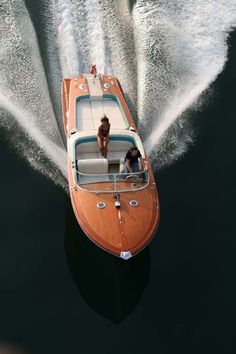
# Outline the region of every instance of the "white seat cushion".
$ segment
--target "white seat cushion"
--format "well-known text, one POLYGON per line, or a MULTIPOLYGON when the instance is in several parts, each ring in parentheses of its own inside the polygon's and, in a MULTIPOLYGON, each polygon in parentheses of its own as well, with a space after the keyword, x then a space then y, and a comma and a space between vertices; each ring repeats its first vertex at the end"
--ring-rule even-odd
POLYGON ((122 141, 110 140, 108 147, 108 150, 113 152, 116 151, 125 151, 127 152, 130 148, 132 145, 133 144, 127 141, 122 141))
POLYGON ((98 145, 97 140, 93 140, 95 141, 85 142, 87 143, 82 143, 77 145, 76 148, 77 153, 83 153, 94 152, 98 152, 98 145))
POLYGON ((82 153, 77 155, 77 159, 79 160, 94 159, 100 159, 102 157, 101 153, 89 152, 87 153, 82 153))
POLYGON ((109 161, 110 162, 120 162, 120 159, 124 158, 122 159, 124 160, 126 153, 126 151, 109 151, 108 149, 108 153, 107 158, 109 161))
POLYGON ((108 163, 107 159, 86 159, 82 160, 78 160, 78 171, 85 174, 107 174, 108 172, 108 163))

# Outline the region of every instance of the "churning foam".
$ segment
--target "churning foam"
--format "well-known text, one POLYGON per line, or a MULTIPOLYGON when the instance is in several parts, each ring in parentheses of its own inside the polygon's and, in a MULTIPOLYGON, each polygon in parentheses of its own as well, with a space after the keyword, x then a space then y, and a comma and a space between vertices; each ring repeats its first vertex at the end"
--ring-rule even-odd
POLYGON ((30 164, 51 178, 58 184, 65 186, 66 175, 65 168, 66 161, 65 157, 65 153, 57 121, 55 117, 49 94, 47 82, 44 71, 37 42, 37 38, 28 13, 23 1, 12 4, 6 1, 1 5, 0 36, 1 45, 0 48, 0 75, 1 85, 0 89, 1 127, 8 130, 9 141, 12 141, 12 147, 17 149, 22 155, 26 157, 30 164))
POLYGON ((105 34, 103 26, 104 20, 99 4, 99 0, 92 0, 88 1, 85 1, 86 19, 87 37, 87 41, 89 49, 89 63, 96 63, 98 72, 108 74, 112 74, 112 70, 111 66, 110 59, 111 54, 107 45, 105 34))
MULTIPOLYGON (((134 28, 138 68, 137 72, 138 78, 138 112, 141 124, 146 133, 145 147, 150 155, 154 148, 157 152, 159 165, 168 164, 184 152, 180 129, 173 130, 171 138, 167 133, 169 129, 183 113, 187 109, 192 106, 201 95, 216 78, 223 68, 227 58, 227 38, 230 31, 236 24, 236 2, 232 0, 207 0, 150 1, 138 0, 133 9, 134 28), (169 149, 167 138, 171 141, 169 149)), ((187 142, 191 141, 192 132, 189 130, 189 138, 185 138, 187 142)))
MULTIPOLYGON (((41 150, 45 153, 47 157, 53 164, 54 168, 58 168, 61 174, 67 179, 66 158, 66 151, 56 144, 45 135, 42 130, 38 128, 35 124, 31 114, 17 105, 16 106, 7 98, 0 94, 0 106, 13 117, 17 120, 19 129, 19 125, 29 137, 31 139, 27 142, 33 145, 33 151, 36 155, 37 159, 37 153, 41 150)), ((27 148, 24 152, 25 156, 30 159, 32 157, 27 155, 27 148)), ((46 174, 51 171, 45 171, 42 166, 41 171, 46 174)), ((57 170, 56 173, 52 173, 51 175, 58 175, 57 170)), ((56 180, 53 181, 57 182, 56 180)))
MULTIPOLYGON (((51 10, 44 18, 50 17, 50 26, 54 28, 53 35, 49 36, 47 46, 53 41, 57 41, 56 52, 46 51, 47 61, 52 63, 60 57, 61 71, 55 70, 53 80, 60 82, 63 77, 76 75, 87 72, 90 64, 97 64, 99 71, 113 74, 119 78, 133 114, 137 113, 138 121, 148 154, 157 151, 155 158, 159 166, 169 164, 185 151, 192 138, 192 131, 188 129, 183 133, 190 116, 185 111, 194 104, 222 70, 227 59, 227 39, 230 32, 236 24, 236 0, 137 0, 130 11, 127 0, 114 1, 110 0, 54 0, 51 10)), ((50 97, 58 96, 58 87, 49 93, 47 78, 51 83, 51 77, 46 77, 42 63, 36 35, 23 0, 15 2, 2 2, 0 17, 0 77, 1 81, 0 94, 0 106, 13 117, 18 127, 26 136, 26 146, 19 145, 22 153, 32 165, 64 187, 66 172, 65 152, 60 134, 61 116, 56 118, 54 112, 60 112, 60 102, 55 99, 53 107, 50 97), (42 151, 47 161, 47 167, 43 166, 43 157, 39 162, 36 155, 38 150, 42 151)), ((15 126, 10 118, 1 121, 2 126, 6 125, 14 137, 15 126)))
MULTIPOLYGON (((96 62, 101 72, 111 72, 119 78, 132 112, 138 116, 138 121, 148 154, 151 155, 154 149, 158 152, 155 158, 160 166, 170 163, 180 155, 184 153, 192 139, 193 131, 189 128, 183 135, 183 130, 176 125, 174 130, 170 130, 186 110, 196 104, 201 95, 216 78, 223 68, 227 58, 227 38, 230 31, 236 24, 236 4, 234 0, 189 0, 163 1, 136 0, 131 12, 127 0, 116 2, 112 0, 93 0, 89 1, 81 0, 73 0, 73 5, 76 10, 76 26, 80 34, 77 39, 78 44, 83 48, 79 60, 82 61, 81 69, 87 71, 90 64, 96 62)), ((71 47, 70 53, 75 53, 75 48, 71 47)), ((190 114, 184 118, 189 119, 190 114)), ((185 126, 183 121, 180 126, 185 126)))
POLYGON ((61 61, 62 77, 75 76, 79 74, 80 66, 79 57, 78 55, 79 51, 77 38, 78 36, 78 30, 77 25, 75 19, 75 8, 70 0, 55 0, 54 3, 55 20, 55 24, 57 28, 58 38, 58 42, 59 54, 61 61))

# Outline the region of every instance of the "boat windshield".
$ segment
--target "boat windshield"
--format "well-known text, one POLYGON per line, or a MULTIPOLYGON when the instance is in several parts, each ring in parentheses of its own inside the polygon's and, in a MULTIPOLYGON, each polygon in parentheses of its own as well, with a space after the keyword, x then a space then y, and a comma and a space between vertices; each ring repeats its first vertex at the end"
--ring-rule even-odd
POLYGON ((77 177, 77 181, 80 187, 84 189, 89 191, 98 193, 99 192, 118 192, 133 191, 142 189, 146 187, 148 183, 148 175, 147 171, 143 171, 130 174, 131 173, 117 173, 97 174, 93 174, 83 173, 76 170, 77 177))

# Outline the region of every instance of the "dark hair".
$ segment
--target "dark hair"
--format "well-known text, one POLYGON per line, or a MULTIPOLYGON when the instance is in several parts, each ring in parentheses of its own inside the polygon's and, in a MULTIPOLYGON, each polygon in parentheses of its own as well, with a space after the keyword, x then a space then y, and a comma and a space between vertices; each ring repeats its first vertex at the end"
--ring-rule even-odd
POLYGON ((135 146, 131 146, 130 151, 135 151, 139 149, 135 146))
POLYGON ((105 122, 109 123, 109 120, 107 116, 105 114, 102 119, 101 117, 101 122, 105 122))

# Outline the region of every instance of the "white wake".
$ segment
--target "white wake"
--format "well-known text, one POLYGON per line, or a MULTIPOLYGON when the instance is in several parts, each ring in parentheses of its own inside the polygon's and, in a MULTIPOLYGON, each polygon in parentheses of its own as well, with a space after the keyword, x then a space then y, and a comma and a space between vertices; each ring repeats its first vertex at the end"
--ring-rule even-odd
POLYGON ((192 139, 193 133, 188 124, 191 116, 189 109, 197 103, 222 70, 227 60, 227 41, 230 31, 236 26, 236 0, 137 0, 131 8, 127 0, 116 2, 112 0, 54 0, 47 8, 51 10, 44 16, 49 20, 45 23, 46 53, 39 46, 33 24, 23 0, 15 2, 4 1, 1 6, 0 19, 0 89, 1 127, 9 130, 11 136, 20 135, 22 141, 18 143, 15 138, 15 145, 33 166, 62 186, 66 189, 66 152, 61 138, 62 122, 59 93, 60 83, 63 77, 74 76, 88 71, 90 64, 97 64, 98 71, 117 76, 121 82, 129 106, 139 126, 148 153, 157 152, 153 157, 159 167, 170 164, 185 152, 192 139), (46 57, 50 70, 45 73, 41 58, 42 51, 46 57))
MULTIPOLYGON (((236 2, 232 0, 209 0, 145 1, 139 0, 133 10, 136 49, 138 68, 138 112, 142 127, 147 131, 145 146, 150 155, 155 148, 157 152, 159 166, 170 163, 185 151, 187 146, 184 150, 180 129, 172 130, 171 138, 168 133, 169 128, 176 122, 178 118, 200 98, 202 93, 209 87, 223 69, 227 59, 227 39, 230 32, 236 24, 236 2), (168 148, 168 140, 171 141, 171 147, 168 148), (173 151, 173 142, 175 146, 175 151, 173 151)), ((187 143, 191 142, 192 130, 185 139, 187 143)), ((185 119, 190 117, 189 113, 185 119)))

